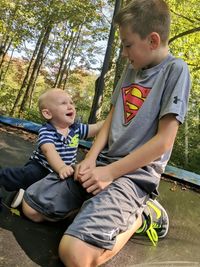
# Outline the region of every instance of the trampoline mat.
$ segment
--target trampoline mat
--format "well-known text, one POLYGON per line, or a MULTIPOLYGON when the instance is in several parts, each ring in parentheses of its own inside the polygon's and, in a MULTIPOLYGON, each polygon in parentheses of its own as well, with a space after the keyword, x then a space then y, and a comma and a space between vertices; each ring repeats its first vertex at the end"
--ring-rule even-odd
MULTIPOLYGON (((110 267, 116 266, 119 267, 138 266, 142 267, 153 266, 178 266, 182 267, 200 266, 200 211, 199 207, 200 199, 200 194, 196 191, 171 181, 162 180, 159 189, 160 193, 159 200, 166 209, 169 215, 170 221, 170 228, 167 237, 159 242, 157 247, 153 247, 147 237, 136 236, 130 240, 117 256, 103 266, 110 267)), ((46 223, 37 224, 30 221, 22 215, 18 216, 12 213, 9 208, 3 206, 0 215, 0 267, 10 267, 15 266, 26 267, 30 266, 59 267, 63 266, 58 257, 57 248, 63 233, 70 223, 70 220, 63 221, 58 223, 46 223)), ((28 160, 34 146, 34 135, 26 134, 22 134, 17 131, 6 130, 1 127, 0 136, 0 167, 21 165, 28 160)), ((8 204, 13 194, 3 191, 4 202, 8 204)))

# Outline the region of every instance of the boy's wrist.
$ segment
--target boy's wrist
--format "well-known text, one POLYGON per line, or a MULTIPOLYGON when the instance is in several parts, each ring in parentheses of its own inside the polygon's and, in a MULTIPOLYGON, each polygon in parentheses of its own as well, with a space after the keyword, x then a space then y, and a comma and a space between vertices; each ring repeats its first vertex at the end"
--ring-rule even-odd
POLYGON ((86 154, 85 159, 96 162, 96 159, 97 157, 91 154, 90 151, 86 154))
POLYGON ((109 176, 112 180, 113 181, 119 177, 118 173, 116 168, 113 167, 112 163, 105 166, 106 167, 109 174, 109 176))

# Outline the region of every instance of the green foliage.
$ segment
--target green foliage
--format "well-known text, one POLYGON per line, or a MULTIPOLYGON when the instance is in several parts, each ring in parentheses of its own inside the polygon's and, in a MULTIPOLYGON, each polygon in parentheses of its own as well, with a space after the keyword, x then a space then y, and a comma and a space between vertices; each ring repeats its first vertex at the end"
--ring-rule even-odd
POLYGON ((92 74, 87 71, 79 70, 81 69, 75 69, 70 76, 67 86, 66 90, 72 95, 77 111, 77 116, 81 121, 86 123, 88 119, 90 110, 92 105, 94 87, 95 81, 97 77, 95 76, 97 75, 92 74))
POLYGON ((42 117, 41 117, 39 112, 38 109, 34 108, 29 108, 25 111, 24 116, 24 118, 27 120, 32 121, 38 123, 43 123, 44 121, 42 117))
POLYGON ((171 9, 172 19, 170 42, 170 50, 175 56, 183 58, 189 66, 192 80, 192 85, 189 103, 189 108, 187 118, 187 127, 184 125, 180 127, 171 158, 170 164, 195 172, 200 173, 200 167, 199 163, 200 155, 200 105, 199 101, 200 97, 200 82, 199 84, 200 66, 199 62, 200 54, 200 2, 195 0, 189 1, 168 0, 171 9))

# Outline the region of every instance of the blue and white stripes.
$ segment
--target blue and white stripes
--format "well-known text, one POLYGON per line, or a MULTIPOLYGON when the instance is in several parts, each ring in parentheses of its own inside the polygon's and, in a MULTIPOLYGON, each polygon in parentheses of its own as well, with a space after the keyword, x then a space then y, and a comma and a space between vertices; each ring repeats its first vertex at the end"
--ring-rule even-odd
POLYGON ((57 131, 54 126, 49 123, 45 123, 40 129, 39 131, 38 140, 38 148, 34 151, 32 157, 31 155, 31 159, 34 159, 51 171, 53 171, 49 165, 47 161, 40 148, 41 145, 47 143, 51 143, 55 145, 56 150, 59 154, 62 159, 67 165, 71 165, 75 163, 76 159, 79 142, 80 139, 84 139, 87 138, 88 132, 88 125, 80 123, 76 123, 71 126, 70 126, 68 135, 66 137, 57 132, 57 131))

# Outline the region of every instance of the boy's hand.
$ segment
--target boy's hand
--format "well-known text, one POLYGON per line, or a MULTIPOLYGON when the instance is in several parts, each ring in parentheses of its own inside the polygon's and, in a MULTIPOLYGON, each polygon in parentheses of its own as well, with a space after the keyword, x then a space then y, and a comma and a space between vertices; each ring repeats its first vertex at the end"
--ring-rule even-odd
POLYGON ((79 178, 79 181, 86 190, 89 193, 93 193, 91 194, 95 195, 101 191, 111 183, 112 183, 113 179, 111 176, 111 175, 108 170, 107 166, 102 166, 104 167, 95 167, 94 169, 90 170, 89 170, 79 178))
POLYGON ((68 165, 63 165, 59 170, 58 174, 59 174, 60 179, 64 179, 70 176, 74 173, 74 168, 73 170, 72 166, 68 165))
POLYGON ((92 160, 88 158, 85 158, 85 159, 75 166, 75 168, 74 179, 79 181, 81 177, 89 171, 95 168, 96 166, 96 161, 92 160))

